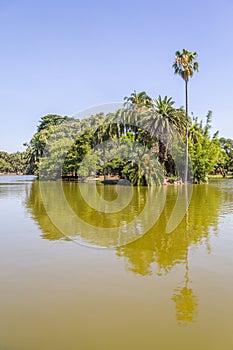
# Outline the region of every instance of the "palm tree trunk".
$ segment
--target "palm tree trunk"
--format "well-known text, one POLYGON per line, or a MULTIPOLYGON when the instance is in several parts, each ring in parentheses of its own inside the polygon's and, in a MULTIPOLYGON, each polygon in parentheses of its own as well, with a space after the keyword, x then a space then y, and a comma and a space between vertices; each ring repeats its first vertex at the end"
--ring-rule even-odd
POLYGON ((186 108, 186 140, 185 157, 185 165, 184 178, 184 182, 187 183, 188 177, 188 81, 186 78, 185 83, 185 90, 186 108))
POLYGON ((106 184, 107 178, 107 171, 105 161, 106 163, 105 156, 105 144, 103 144, 103 152, 104 166, 104 184, 106 184))

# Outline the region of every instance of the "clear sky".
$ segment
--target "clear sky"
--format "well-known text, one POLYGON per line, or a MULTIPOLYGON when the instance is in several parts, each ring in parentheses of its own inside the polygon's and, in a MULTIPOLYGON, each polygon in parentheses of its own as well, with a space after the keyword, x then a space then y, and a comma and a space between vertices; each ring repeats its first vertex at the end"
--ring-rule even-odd
POLYGON ((233 100, 232 80, 233 76, 233 0, 198 0, 194 1, 148 0, 114 0, 0 0, 0 150, 11 152, 24 149, 23 143, 29 141, 37 126, 39 119, 44 115, 51 113, 71 116, 82 110, 96 105, 113 102, 120 102, 136 88, 137 92, 144 90, 152 97, 156 97, 160 94, 173 97, 177 107, 184 105, 184 84, 181 78, 174 75, 172 67, 175 51, 185 49, 197 52, 200 70, 189 82, 190 111, 204 119, 209 109, 213 111, 213 131, 219 130, 221 136, 233 138, 233 120, 231 104, 233 100))

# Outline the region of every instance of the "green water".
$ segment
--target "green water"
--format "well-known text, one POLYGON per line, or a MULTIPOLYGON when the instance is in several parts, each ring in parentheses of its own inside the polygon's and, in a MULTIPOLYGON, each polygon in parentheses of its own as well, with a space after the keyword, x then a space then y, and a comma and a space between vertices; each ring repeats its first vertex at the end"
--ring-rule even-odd
POLYGON ((212 181, 209 185, 186 186, 168 186, 154 189, 108 186, 96 186, 92 184, 60 183, 31 181, 31 177, 10 177, 0 176, 0 187, 0 350, 74 350, 149 349, 167 350, 171 349, 228 350, 233 349, 232 325, 233 321, 233 232, 233 180, 212 181), (190 200, 189 209, 185 213, 185 206, 190 200))

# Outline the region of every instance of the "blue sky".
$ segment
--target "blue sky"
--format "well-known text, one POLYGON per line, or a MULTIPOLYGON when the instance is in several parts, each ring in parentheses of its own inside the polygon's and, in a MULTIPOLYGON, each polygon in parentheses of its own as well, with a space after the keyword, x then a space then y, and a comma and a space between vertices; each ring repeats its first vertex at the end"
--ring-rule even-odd
POLYGON ((175 51, 185 48, 191 51, 197 51, 200 70, 189 82, 190 109, 193 113, 203 119, 209 110, 213 110, 213 131, 218 130, 222 136, 233 138, 231 103, 233 99, 232 79, 233 75, 233 4, 232 0, 212 1, 155 1, 146 0, 142 1, 120 0, 115 1, 73 0, 33 0, 0 0, 0 41, 1 45, 0 64, 0 149, 11 152, 24 149, 23 143, 29 141, 37 126, 39 119, 44 115, 51 113, 71 116, 82 110, 105 103, 120 102, 135 89, 139 92, 144 90, 152 97, 156 97, 160 94, 173 97, 177 107, 184 105, 184 84, 181 78, 174 75, 172 68, 175 51))

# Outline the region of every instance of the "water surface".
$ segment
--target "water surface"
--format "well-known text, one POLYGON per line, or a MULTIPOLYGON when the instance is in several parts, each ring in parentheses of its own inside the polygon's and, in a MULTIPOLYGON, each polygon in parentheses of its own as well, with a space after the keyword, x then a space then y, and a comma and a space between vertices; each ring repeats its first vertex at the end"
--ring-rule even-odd
POLYGON ((0 330, 0 350, 8 350, 121 349, 168 349, 231 350, 233 346, 232 324, 233 320, 233 240, 232 236, 233 180, 214 181, 207 185, 193 186, 191 200, 188 211, 179 224, 170 234, 165 231, 180 190, 177 185, 151 191, 145 188, 124 189, 117 194, 115 186, 100 186, 96 189, 100 197, 96 198, 93 185, 69 183, 43 183, 42 191, 38 182, 29 177, 8 177, 0 176, 0 303, 1 307, 0 330), (83 195, 90 199, 89 204, 84 200, 83 195), (152 217, 157 218, 151 228, 152 217), (145 207, 149 202, 150 208, 145 207))

